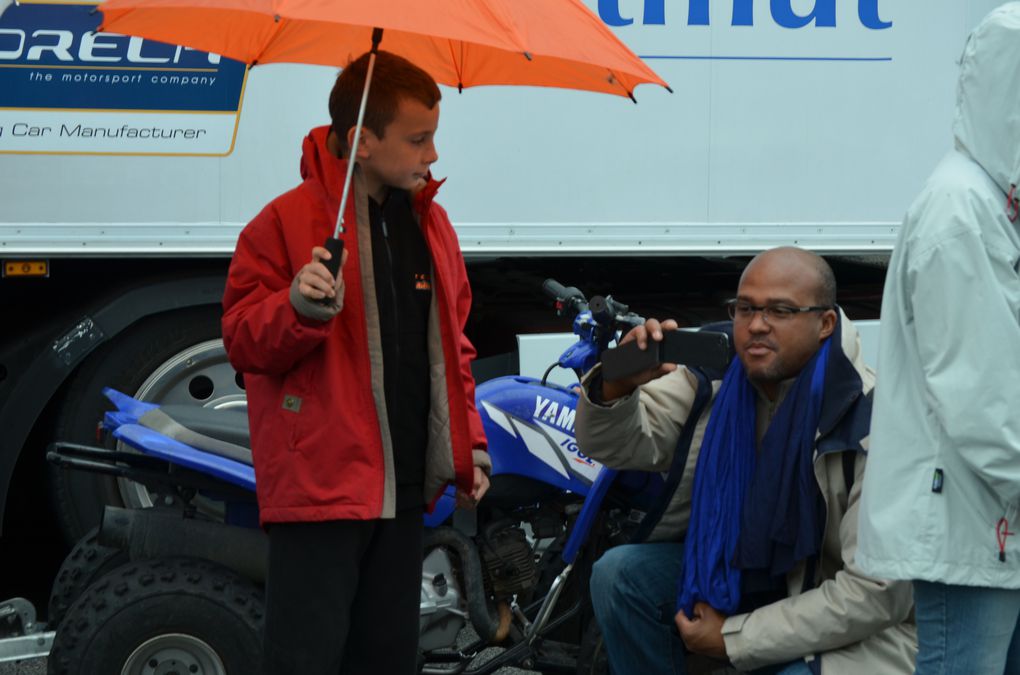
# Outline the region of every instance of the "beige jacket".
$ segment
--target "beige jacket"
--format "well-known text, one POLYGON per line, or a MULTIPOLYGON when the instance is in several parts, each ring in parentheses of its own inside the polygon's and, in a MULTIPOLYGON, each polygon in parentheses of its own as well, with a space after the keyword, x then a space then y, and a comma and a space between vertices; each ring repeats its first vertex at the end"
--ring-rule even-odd
MULTIPOLYGON (((866 454, 856 453, 852 486, 848 495, 841 451, 817 453, 813 469, 826 506, 822 549, 811 589, 804 591, 805 563, 798 564, 787 576, 788 598, 745 614, 728 617, 722 631, 731 664, 743 671, 802 658, 810 662, 820 657, 822 675, 906 675, 913 672, 917 636, 912 618, 912 595, 909 583, 884 581, 866 576, 853 563, 857 542, 857 516, 866 454)), ((597 370, 585 377, 585 390, 577 409, 576 425, 578 445, 585 454, 614 468, 659 471, 668 471, 681 430, 694 400, 696 381, 691 373, 682 368, 604 407, 589 400, 586 389, 597 370)), ((685 472, 669 507, 650 538, 657 540, 681 539, 689 522, 692 479, 704 430, 711 412, 710 406, 698 422, 685 472)), ((874 387, 874 373, 861 361, 859 337, 851 322, 841 313, 840 346, 847 359, 845 370, 864 396, 874 387)), ((760 440, 777 405, 759 394, 758 436, 760 440)), ((866 435, 859 444, 866 450, 866 435)))

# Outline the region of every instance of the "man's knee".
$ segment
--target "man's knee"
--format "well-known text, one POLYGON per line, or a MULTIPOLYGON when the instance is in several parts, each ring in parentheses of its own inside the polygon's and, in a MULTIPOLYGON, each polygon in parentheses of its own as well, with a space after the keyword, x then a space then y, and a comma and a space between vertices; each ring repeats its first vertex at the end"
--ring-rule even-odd
POLYGON ((622 601, 631 604, 645 600, 646 590, 642 588, 642 554, 646 552, 643 544, 617 546, 607 550, 593 566, 590 584, 593 601, 600 604, 614 603, 622 601))
POLYGON ((609 603, 624 604, 634 608, 655 608, 675 597, 677 580, 682 568, 682 545, 666 543, 645 543, 619 546, 608 550, 595 564, 592 571, 591 588, 593 603, 605 606, 609 603))
POLYGON ((590 583, 593 591, 597 588, 601 591, 613 589, 621 576, 626 574, 634 555, 632 549, 637 545, 622 545, 607 550, 593 565, 590 583))

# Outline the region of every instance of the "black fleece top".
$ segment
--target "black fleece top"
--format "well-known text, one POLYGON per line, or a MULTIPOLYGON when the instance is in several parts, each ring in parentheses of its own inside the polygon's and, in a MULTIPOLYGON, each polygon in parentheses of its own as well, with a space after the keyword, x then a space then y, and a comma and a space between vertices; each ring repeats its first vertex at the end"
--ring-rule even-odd
POLYGON ((430 257, 424 237, 413 214, 410 193, 392 187, 382 205, 369 198, 374 273, 382 342, 385 399, 393 448, 396 483, 396 510, 422 506, 430 397, 429 364, 427 345, 427 327, 432 293, 430 257))

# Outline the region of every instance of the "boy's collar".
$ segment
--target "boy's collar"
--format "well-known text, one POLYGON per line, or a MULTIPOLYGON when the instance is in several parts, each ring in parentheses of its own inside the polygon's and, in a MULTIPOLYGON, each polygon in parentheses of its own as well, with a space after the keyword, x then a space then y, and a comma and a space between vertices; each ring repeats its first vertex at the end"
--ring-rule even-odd
POLYGON ((446 177, 440 180, 436 180, 430 170, 425 178, 425 182, 423 185, 412 192, 412 199, 415 206, 425 208, 432 202, 441 185, 446 182, 446 177))

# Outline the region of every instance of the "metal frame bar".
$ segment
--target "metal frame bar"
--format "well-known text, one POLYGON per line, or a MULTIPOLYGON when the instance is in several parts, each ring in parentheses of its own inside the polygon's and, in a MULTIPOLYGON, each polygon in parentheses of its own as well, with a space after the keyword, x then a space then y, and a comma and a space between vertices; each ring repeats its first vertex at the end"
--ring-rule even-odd
MULTIPOLYGON (((495 223, 459 223, 455 224, 464 257, 596 255, 615 256, 744 255, 781 245, 796 245, 819 252, 853 255, 890 253, 901 225, 893 222, 768 223, 565 223, 561 222, 495 223)), ((158 257, 230 257, 244 223, 163 223, 42 223, 0 224, 0 256, 9 258, 48 257, 89 257, 145 256, 158 257)))
POLYGON ((158 484, 176 493, 182 488, 193 489, 233 501, 255 501, 255 494, 226 482, 163 460, 138 453, 118 451, 105 448, 65 442, 57 442, 49 444, 46 459, 57 466, 114 476, 146 484, 158 484))

